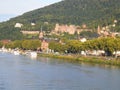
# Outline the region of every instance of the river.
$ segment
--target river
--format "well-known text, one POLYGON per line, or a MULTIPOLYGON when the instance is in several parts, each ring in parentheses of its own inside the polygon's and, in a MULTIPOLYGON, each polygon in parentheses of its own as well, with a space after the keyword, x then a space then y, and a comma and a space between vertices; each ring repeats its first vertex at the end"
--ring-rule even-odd
POLYGON ((59 60, 55 59, 45 58, 40 57, 36 59, 32 59, 29 57, 20 55, 18 56, 8 53, 0 53, 0 90, 120 90, 120 68, 115 66, 104 65, 90 64, 84 63, 68 62, 65 60, 59 60))

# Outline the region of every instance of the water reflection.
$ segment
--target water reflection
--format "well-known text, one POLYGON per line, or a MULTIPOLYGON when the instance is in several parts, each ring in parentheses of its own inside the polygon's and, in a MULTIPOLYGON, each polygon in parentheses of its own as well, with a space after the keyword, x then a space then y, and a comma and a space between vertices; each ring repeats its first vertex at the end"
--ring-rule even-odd
POLYGON ((48 58, 40 57, 35 60, 37 60, 44 63, 49 64, 55 64, 53 65, 58 64, 56 65, 63 64, 69 64, 67 63, 74 65, 80 66, 83 67, 81 66, 90 67, 99 67, 105 69, 120 69, 120 66, 109 65, 103 64, 98 64, 86 62, 79 61, 69 60, 56 59, 48 58))
POLYGON ((46 58, 42 58, 42 57, 35 59, 31 59, 30 57, 22 56, 15 56, 11 54, 0 54, 0 90, 119 90, 120 88, 120 84, 119 86, 120 80, 119 76, 120 74, 120 68, 118 67, 106 65, 102 65, 86 63, 82 62, 74 62, 71 60, 63 60, 46 58))

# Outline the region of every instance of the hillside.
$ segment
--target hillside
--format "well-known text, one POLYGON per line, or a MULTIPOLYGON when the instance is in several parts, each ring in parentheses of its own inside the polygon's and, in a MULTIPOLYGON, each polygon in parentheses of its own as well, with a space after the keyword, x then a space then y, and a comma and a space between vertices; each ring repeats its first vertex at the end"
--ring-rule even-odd
MULTIPOLYGON (((102 26, 107 25, 112 23, 114 19, 120 20, 120 5, 119 0, 63 0, 60 2, 56 3, 49 6, 25 13, 22 15, 15 18, 10 19, 9 21, 0 24, 0 38, 4 38, 5 38, 6 34, 10 39, 12 37, 7 34, 8 33, 12 34, 16 32, 13 31, 11 32, 13 25, 15 25, 15 23, 19 22, 27 25, 28 24, 32 22, 36 23, 41 24, 44 22, 49 22, 51 24, 57 23, 66 24, 72 24, 79 25, 84 24, 82 23, 88 24, 89 27, 94 28, 98 26, 98 24, 102 26), (1 36, 2 34, 2 37, 1 36)), ((39 26, 34 29, 40 29, 39 24, 39 26)), ((120 27, 117 27, 118 31, 120 27)), ((119 26, 119 21, 118 24, 119 26)), ((19 30, 18 31, 19 33, 19 30)), ((20 36, 20 33, 19 34, 20 36)))
POLYGON ((107 20, 109 23, 109 20, 116 18, 120 18, 120 5, 119 0, 65 0, 60 2, 43 8, 39 9, 26 13, 19 17, 12 19, 13 20, 24 22, 47 22, 45 21, 53 23, 57 23, 56 22, 62 23, 66 23, 78 24, 86 23, 90 22, 94 20, 107 20))

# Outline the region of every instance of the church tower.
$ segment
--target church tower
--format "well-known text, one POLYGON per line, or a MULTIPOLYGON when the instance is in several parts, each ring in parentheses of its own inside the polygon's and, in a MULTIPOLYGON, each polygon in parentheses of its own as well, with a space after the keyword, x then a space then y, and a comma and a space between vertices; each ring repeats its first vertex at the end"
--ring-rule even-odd
POLYGON ((43 39, 44 35, 43 30, 42 32, 42 28, 41 26, 41 30, 39 34, 39 39, 43 39))
POLYGON ((100 36, 101 33, 101 30, 99 25, 98 24, 97 32, 100 36))

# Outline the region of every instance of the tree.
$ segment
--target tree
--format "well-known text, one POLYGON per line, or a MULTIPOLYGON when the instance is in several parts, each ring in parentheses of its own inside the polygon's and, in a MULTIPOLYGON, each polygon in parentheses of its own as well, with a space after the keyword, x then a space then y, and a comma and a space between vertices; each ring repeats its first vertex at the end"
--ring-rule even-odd
POLYGON ((16 40, 13 42, 14 48, 18 48, 21 49, 22 47, 22 42, 24 41, 20 40, 16 40))
POLYGON ((77 53, 80 53, 82 49, 83 49, 82 44, 80 41, 76 40, 71 40, 66 43, 68 47, 67 49, 68 53, 75 53, 73 54, 77 53))
POLYGON ((38 40, 24 40, 22 44, 22 48, 28 50, 37 50, 37 48, 41 46, 41 42, 38 40))
POLYGON ((3 45, 1 41, 0 43, 0 47, 1 49, 3 45))
POLYGON ((54 52, 59 52, 64 53, 65 51, 66 49, 67 51, 67 45, 66 44, 62 44, 58 42, 52 41, 49 43, 49 47, 50 49, 56 51, 54 52))

